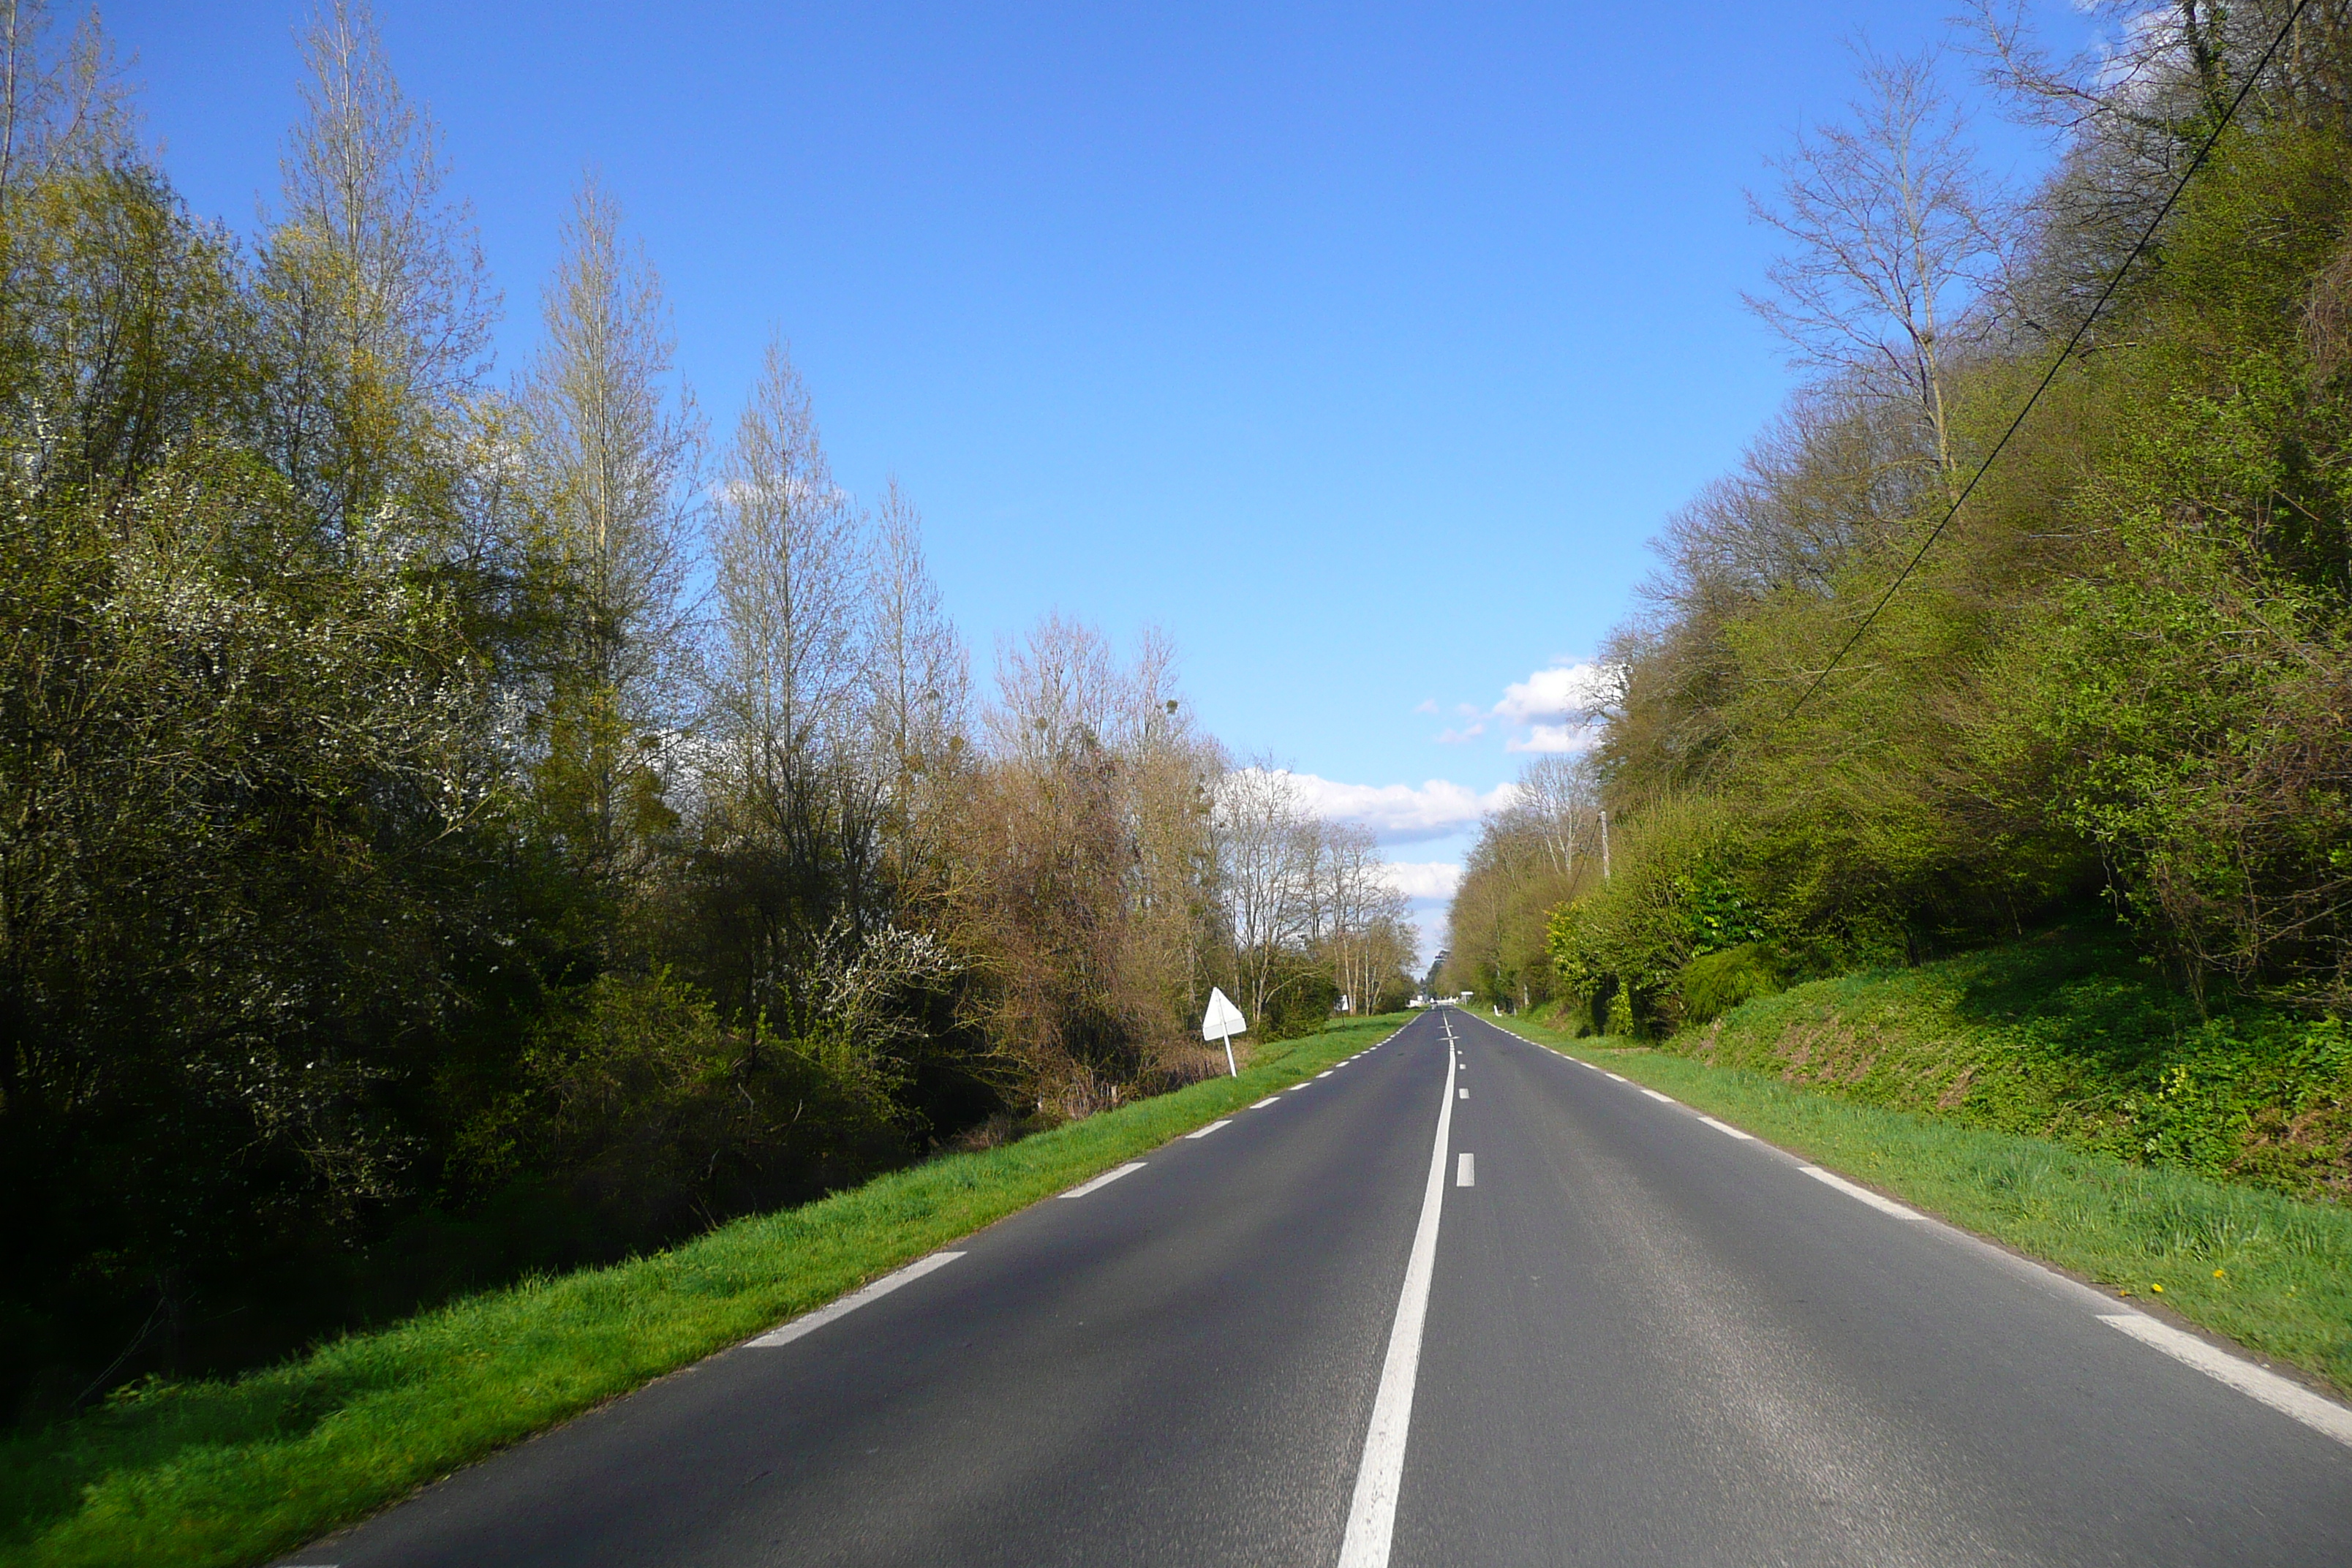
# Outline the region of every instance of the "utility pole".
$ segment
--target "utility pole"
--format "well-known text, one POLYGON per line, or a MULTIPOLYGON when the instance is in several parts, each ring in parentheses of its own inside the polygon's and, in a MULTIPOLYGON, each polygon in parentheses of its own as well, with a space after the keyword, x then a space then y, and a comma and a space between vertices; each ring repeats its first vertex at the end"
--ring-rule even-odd
POLYGON ((1599 811, 1604 881, 1611 877, 1611 865, 1608 816, 1606 809, 1599 811))

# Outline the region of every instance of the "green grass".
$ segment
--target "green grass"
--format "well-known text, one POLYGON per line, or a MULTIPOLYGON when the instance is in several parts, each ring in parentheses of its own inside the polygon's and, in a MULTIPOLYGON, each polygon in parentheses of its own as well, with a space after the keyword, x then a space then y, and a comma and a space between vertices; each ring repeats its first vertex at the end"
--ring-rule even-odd
POLYGON ((1493 1021, 1542 1046, 1593 1061, 1964 1228, 2147 1303, 2154 1301, 2268 1358, 2302 1367, 2341 1391, 2352 1391, 2352 1213, 2333 1203, 2307 1203, 2240 1183, 2217 1182, 2173 1166, 2137 1164, 2100 1152, 1960 1122, 1952 1118, 1853 1102, 1761 1074, 1605 1038, 1577 1039, 1527 1018, 1499 1017, 1493 1021))
POLYGON ((1719 1019, 1663 1043, 1667 1052, 1756 1071, 1863 1104, 1935 1113, 1983 1129, 2053 1139, 2076 1148, 2312 1199, 2352 1197, 2352 1035, 2340 1021, 2294 1016, 2242 998, 2209 997, 2206 1016, 2103 916, 2047 931, 2032 938, 1920 965, 1815 981, 1737 1006, 1719 1019))
POLYGON ((379 1331, 352 1335, 291 1363, 229 1381, 152 1385, 75 1420, 0 1443, 0 1564, 236 1564, 261 1561, 381 1508, 439 1476, 853 1289, 866 1281, 1313 1072, 1393 1031, 1402 1018, 1353 1020, 1268 1049, 1237 1079, 1213 1079, 987 1152, 948 1156, 796 1209, 736 1222, 667 1253, 479 1295, 379 1331))

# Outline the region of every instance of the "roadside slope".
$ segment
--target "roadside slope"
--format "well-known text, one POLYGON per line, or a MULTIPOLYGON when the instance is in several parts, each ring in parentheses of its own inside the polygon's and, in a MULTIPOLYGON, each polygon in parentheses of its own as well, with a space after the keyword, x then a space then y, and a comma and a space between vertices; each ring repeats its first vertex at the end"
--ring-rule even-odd
POLYGON ((1989 1130, 2048 1138, 2137 1163, 2171 1164, 2214 1180, 2246 1182, 2305 1199, 2352 1197, 2352 1034, 2340 1020, 2290 1016, 2241 1000, 2209 999, 2207 1013, 2173 989, 2109 921, 2091 918, 2020 941, 1918 965, 1815 981, 1748 1002, 1663 1043, 1664 1051, 1771 1076, 1858 1103, 1937 1114, 1989 1130))

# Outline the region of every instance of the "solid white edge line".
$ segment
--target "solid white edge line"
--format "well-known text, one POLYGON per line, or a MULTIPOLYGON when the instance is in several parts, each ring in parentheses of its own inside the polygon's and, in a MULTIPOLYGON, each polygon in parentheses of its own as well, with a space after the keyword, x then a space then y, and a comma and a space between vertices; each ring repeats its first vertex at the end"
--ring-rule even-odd
POLYGON ((878 1279, 825 1307, 802 1316, 748 1342, 748 1348, 775 1348, 790 1342, 965 1255, 961 1250, 934 1253, 878 1279))
POLYGON ((1458 1154, 1455 1185, 1459 1187, 1475 1187, 1475 1169, 1474 1155, 1468 1152, 1458 1154))
POLYGON ((1129 1163, 1097 1176, 1057 1195, 1064 1199, 1082 1197, 1097 1190, 1124 1176, 1142 1168, 1145 1163, 1138 1161, 1129 1163))
POLYGON ((1742 1141, 1755 1141, 1752 1134, 1701 1113, 1697 1119, 1703 1123, 1732 1138, 1742 1141))
POLYGON ((1206 1136, 1222 1128, 1231 1124, 1231 1119, 1221 1119, 1183 1136, 1188 1140, 1194 1140, 1206 1136))
POLYGON ((1276 1093, 1252 1104, 1248 1109, 1261 1109, 1277 1102, 1280 1094, 1276 1093))
POLYGON ((1423 1204, 1360 1458, 1337 1568, 1386 1568, 1390 1555, 1444 1198, 1454 1085, 1453 1065, 1449 1062, 1423 1204))
POLYGON ((1667 1104, 1677 1104, 1672 1098, 1654 1089, 1645 1087, 1640 1091, 1646 1096, 1667 1104))
POLYGON ((1916 1222, 1926 1222, 1927 1217, 1910 1208, 1816 1166, 1800 1166, 1802 1173, 1848 1195, 1892 1215, 1916 1222))
POLYGON ((2100 1321, 2346 1446, 2352 1447, 2352 1411, 2208 1342, 2140 1312, 2100 1314, 2100 1321))

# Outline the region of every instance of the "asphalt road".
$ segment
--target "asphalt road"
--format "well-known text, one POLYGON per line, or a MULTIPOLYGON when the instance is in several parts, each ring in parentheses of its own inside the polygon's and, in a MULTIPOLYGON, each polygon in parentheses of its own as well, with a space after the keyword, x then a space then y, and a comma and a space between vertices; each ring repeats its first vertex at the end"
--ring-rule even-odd
POLYGON ((357 1568, 548 1564, 1429 1564, 2352 1563, 2352 1415, 2304 1395, 2303 1420, 2134 1337, 2122 1303, 1811 1175, 1794 1158, 1450 1009, 1421 1016, 1387 1044, 1203 1135, 1171 1142, 1118 1180, 1038 1205, 966 1239, 926 1273, 779 1344, 737 1348, 449 1479, 395 1510, 283 1561, 357 1568))

